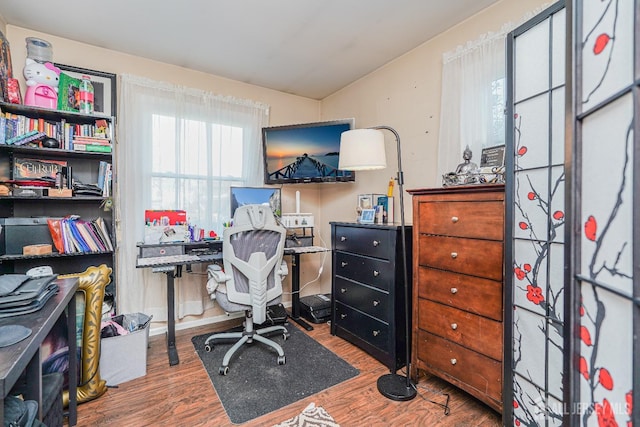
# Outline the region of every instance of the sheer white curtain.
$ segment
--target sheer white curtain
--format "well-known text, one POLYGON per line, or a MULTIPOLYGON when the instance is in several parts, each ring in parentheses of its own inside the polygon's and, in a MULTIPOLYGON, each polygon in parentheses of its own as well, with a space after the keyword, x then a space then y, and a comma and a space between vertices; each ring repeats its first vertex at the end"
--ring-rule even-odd
POLYGON ((439 176, 455 170, 457 165, 462 162, 462 153, 468 144, 473 153, 472 161, 479 165, 482 148, 504 144, 504 88, 505 66, 505 36, 508 31, 506 26, 498 33, 487 33, 480 38, 443 55, 441 113, 439 140, 438 165, 439 176))
MULTIPOLYGON (((190 221, 200 227, 222 233, 222 222, 229 219, 229 187, 233 185, 260 185, 263 179, 261 128, 268 125, 268 106, 256 102, 214 95, 203 91, 123 74, 120 78, 116 158, 116 217, 118 232, 117 269, 117 304, 121 313, 143 312, 161 321, 167 319, 165 275, 134 268, 137 251, 136 243, 142 241, 144 236, 144 210, 149 209, 184 209, 190 221)), ((201 315, 211 302, 204 286, 206 276, 185 273, 176 289, 176 316, 201 315)))

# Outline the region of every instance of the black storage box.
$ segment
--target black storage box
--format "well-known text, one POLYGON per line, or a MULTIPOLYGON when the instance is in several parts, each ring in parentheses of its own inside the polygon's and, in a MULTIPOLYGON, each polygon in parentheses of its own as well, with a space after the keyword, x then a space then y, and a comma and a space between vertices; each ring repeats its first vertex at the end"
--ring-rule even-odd
POLYGON ((0 255, 22 255, 24 246, 39 244, 49 244, 53 245, 52 237, 47 224, 47 218, 40 217, 38 218, 21 218, 16 217, 12 218, 0 218, 0 255))

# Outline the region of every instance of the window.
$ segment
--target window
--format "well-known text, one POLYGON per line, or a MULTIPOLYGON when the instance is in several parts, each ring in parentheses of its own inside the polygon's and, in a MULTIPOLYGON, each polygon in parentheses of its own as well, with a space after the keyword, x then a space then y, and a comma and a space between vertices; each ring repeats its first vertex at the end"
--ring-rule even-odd
POLYGON ((247 178, 243 171, 243 137, 244 131, 242 127, 208 122, 201 120, 180 119, 164 115, 155 114, 152 118, 152 142, 151 201, 153 209, 179 208, 186 210, 190 223, 205 230, 221 230, 221 224, 229 219, 229 187, 247 185, 247 178))

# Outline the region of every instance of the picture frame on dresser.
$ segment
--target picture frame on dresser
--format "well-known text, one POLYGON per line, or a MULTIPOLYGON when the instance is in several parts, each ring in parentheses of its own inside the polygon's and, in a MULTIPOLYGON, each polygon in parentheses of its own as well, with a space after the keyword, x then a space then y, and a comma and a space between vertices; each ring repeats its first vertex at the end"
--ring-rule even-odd
POLYGON ((363 209, 358 222, 362 224, 370 224, 374 223, 376 210, 374 209, 363 209))
POLYGON ((83 75, 89 77, 94 88, 94 112, 114 117, 117 107, 116 74, 95 70, 88 69, 57 63, 54 65, 59 68, 62 72, 74 78, 81 79, 83 75))

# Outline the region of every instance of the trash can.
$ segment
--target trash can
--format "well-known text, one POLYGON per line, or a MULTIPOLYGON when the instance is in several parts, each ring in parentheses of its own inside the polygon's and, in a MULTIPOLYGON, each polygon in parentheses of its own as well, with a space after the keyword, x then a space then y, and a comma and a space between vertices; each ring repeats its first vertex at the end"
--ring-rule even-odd
POLYGON ((126 331, 124 335, 109 336, 101 338, 100 367, 101 378, 106 381, 108 386, 113 386, 146 375, 146 364, 150 321, 152 317, 141 313, 134 313, 115 316, 111 320, 123 328, 118 328, 121 332, 126 331))

